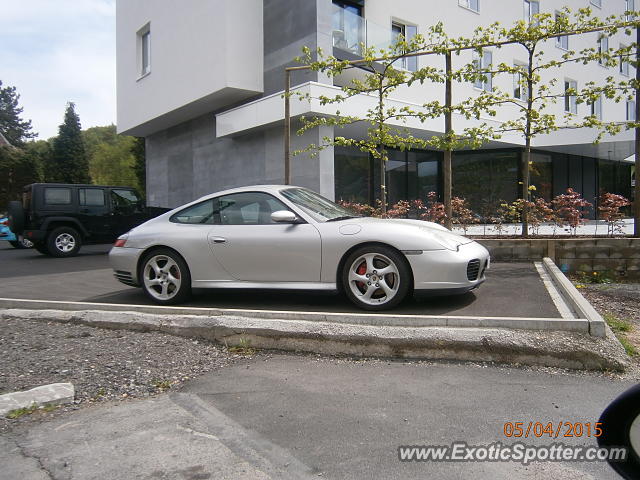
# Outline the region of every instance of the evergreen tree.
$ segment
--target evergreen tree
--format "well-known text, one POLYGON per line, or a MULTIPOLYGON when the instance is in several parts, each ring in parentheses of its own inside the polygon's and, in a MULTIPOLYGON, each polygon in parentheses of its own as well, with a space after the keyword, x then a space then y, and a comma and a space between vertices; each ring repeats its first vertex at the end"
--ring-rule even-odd
POLYGON ((47 182, 71 183, 89 183, 90 181, 88 162, 81 131, 80 119, 76 112, 74 103, 69 102, 65 112, 64 123, 60 125, 58 135, 53 142, 53 150, 52 157, 45 167, 45 176, 47 182))
POLYGON ((37 163, 31 155, 25 150, 9 146, 0 146, 0 211, 4 210, 9 201, 14 200, 20 200, 23 186, 39 181, 37 167, 37 163))
POLYGON ((38 136, 31 131, 32 128, 30 120, 25 121, 20 116, 23 111, 18 102, 20 97, 16 92, 16 88, 11 86, 3 87, 0 79, 0 131, 12 146, 22 146, 26 140, 38 136))

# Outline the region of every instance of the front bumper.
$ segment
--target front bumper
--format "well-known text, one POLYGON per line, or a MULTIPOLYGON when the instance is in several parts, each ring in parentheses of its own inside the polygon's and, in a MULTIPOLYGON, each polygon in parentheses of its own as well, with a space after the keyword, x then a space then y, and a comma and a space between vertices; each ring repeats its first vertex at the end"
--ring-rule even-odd
POLYGON ((114 271, 114 275, 117 280, 126 285, 140 287, 137 271, 138 260, 143 252, 143 249, 123 247, 113 247, 109 253, 109 261, 114 271))
POLYGON ((485 273, 490 264, 489 252, 481 245, 475 242, 471 242, 460 246, 458 251, 446 250, 425 251, 418 255, 406 255, 411 266, 414 277, 414 290, 431 290, 435 293, 447 294, 451 292, 462 293, 474 289, 486 280, 485 273))

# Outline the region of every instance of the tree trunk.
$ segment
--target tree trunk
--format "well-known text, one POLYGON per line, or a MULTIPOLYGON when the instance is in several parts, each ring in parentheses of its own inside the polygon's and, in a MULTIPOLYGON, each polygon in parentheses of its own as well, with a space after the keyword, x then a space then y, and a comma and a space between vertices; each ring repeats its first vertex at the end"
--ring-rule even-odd
MULTIPOLYGON (((445 220, 445 226, 450 229, 452 225, 452 205, 451 201, 452 195, 452 152, 451 145, 448 143, 443 156, 443 200, 446 217, 445 220)), ((451 72, 452 68, 451 59, 451 52, 447 51, 445 59, 446 61, 445 100, 445 137, 451 142, 452 128, 452 115, 451 111, 452 99, 452 89, 451 72)))
MULTIPOLYGON (((640 182, 638 177, 640 164, 639 160, 640 150, 640 127, 635 127, 635 176, 634 199, 634 231, 633 236, 636 238, 640 238, 640 182)), ((636 43, 636 82, 640 87, 640 27, 636 27, 637 38, 636 43)), ((635 95, 635 117, 636 123, 640 118, 640 88, 637 88, 635 95)))

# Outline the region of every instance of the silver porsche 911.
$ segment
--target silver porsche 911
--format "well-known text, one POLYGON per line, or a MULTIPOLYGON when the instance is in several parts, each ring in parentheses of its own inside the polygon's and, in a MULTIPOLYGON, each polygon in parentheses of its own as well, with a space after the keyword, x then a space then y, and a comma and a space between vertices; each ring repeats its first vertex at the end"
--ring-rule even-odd
POLYGON ((484 273, 489 266, 489 254, 484 247, 439 225, 425 221, 360 217, 308 189, 290 186, 261 186, 233 189, 209 195, 159 216, 135 228, 119 238, 109 254, 116 278, 127 285, 140 286, 151 299, 160 304, 174 304, 187 300, 192 288, 246 288, 342 290, 354 304, 366 310, 380 310, 397 306, 413 289, 446 294, 466 292, 479 286, 485 279, 484 273))

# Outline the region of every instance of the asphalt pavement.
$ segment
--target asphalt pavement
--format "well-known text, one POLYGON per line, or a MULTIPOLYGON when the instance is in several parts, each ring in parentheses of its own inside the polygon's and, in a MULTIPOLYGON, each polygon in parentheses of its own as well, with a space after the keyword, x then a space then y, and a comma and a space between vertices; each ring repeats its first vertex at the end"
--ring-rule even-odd
MULTIPOLYGON (((344 479, 535 479, 615 479, 619 477, 603 462, 536 462, 526 465, 515 462, 399 462, 399 445, 446 445, 458 440, 476 446, 499 442, 508 446, 519 440, 504 436, 505 422, 569 422, 594 423, 607 404, 632 383, 605 377, 551 370, 540 371, 481 365, 371 360, 355 361, 323 357, 269 354, 259 355, 189 382, 182 390, 147 400, 106 404, 87 408, 0 438, 0 474, 1 478, 112 479, 148 478, 163 479, 290 479, 313 478, 344 479)), ((527 445, 550 445, 554 443, 594 446, 597 442, 584 431, 582 437, 518 439, 527 445)))
MULTIPOLYGON (((60 300, 142 305, 153 305, 152 301, 145 296, 141 289, 128 287, 116 281, 113 277, 107 255, 111 245, 85 245, 78 256, 64 259, 47 257, 32 250, 16 250, 0 241, 0 296, 7 298, 19 298, 41 300, 60 300)), ((487 281, 476 290, 462 295, 437 297, 415 296, 392 311, 398 314, 442 315, 447 314, 470 316, 478 315, 487 316, 560 318, 559 313, 532 263, 493 263, 487 274, 487 281)), ((322 291, 238 290, 222 289, 218 290, 195 290, 193 298, 184 306, 247 309, 257 309, 362 313, 359 309, 351 304, 344 296, 322 291)))

